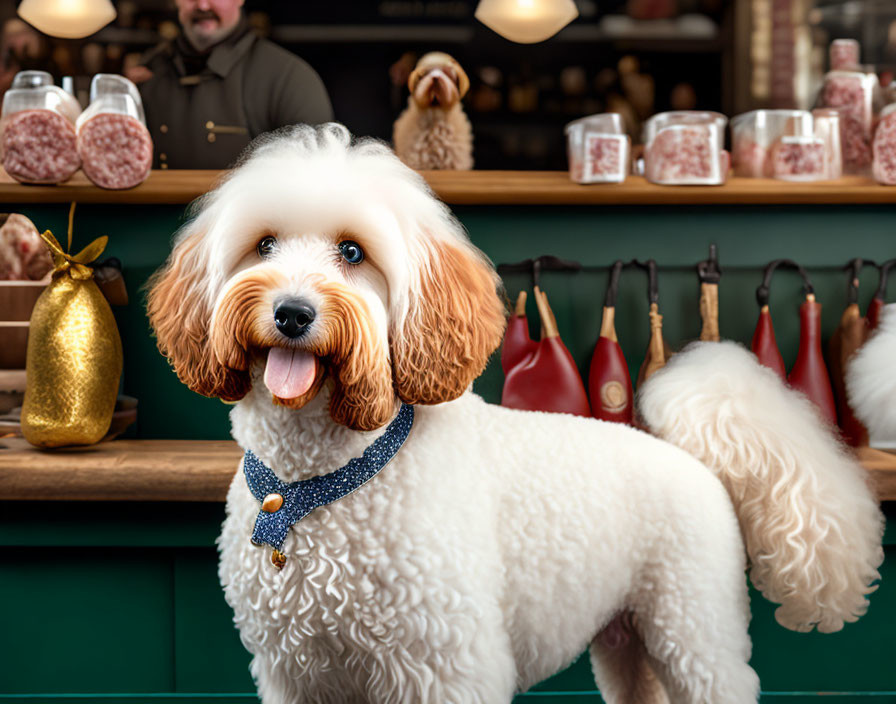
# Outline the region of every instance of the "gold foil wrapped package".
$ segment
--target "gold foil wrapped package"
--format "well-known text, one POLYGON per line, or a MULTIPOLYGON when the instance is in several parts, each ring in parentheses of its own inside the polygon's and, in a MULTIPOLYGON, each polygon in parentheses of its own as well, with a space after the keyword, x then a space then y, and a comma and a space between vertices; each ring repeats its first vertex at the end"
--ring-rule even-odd
POLYGON ((26 361, 27 383, 21 418, 22 434, 31 444, 41 447, 91 444, 100 441, 108 431, 115 405, 123 363, 121 341, 112 311, 93 278, 93 270, 88 266, 105 248, 107 237, 98 238, 75 256, 65 253, 49 230, 41 235, 53 254, 55 267, 51 282, 35 304, 31 319, 26 361))

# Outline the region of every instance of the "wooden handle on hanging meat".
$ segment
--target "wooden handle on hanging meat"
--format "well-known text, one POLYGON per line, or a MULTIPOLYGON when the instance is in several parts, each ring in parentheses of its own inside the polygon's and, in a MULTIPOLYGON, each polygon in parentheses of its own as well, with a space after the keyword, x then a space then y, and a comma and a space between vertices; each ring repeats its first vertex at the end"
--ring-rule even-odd
POLYGON ((615 307, 604 307, 603 309, 601 327, 599 335, 601 337, 606 338, 614 342, 619 342, 615 328, 615 307))
POLYGON ((651 333, 646 360, 641 372, 641 377, 639 380, 639 384, 646 380, 654 373, 666 365, 666 355, 665 346, 662 333, 662 323, 663 317, 659 312, 657 303, 651 303, 649 312, 651 333))
POLYGON ((716 342, 720 340, 719 322, 718 318, 719 312, 718 284, 702 283, 699 305, 702 322, 702 327, 700 337, 700 341, 712 341, 716 342))
POLYGON ((697 264, 697 271, 701 286, 699 306, 702 323, 702 327, 699 340, 704 341, 712 341, 716 342, 720 340, 719 321, 718 287, 722 273, 718 260, 718 253, 716 244, 711 244, 709 248, 709 258, 697 264))
POLYGON ((559 332, 556 320, 548 302, 547 295, 538 286, 534 287, 536 302, 541 320, 544 338, 559 337, 559 332))

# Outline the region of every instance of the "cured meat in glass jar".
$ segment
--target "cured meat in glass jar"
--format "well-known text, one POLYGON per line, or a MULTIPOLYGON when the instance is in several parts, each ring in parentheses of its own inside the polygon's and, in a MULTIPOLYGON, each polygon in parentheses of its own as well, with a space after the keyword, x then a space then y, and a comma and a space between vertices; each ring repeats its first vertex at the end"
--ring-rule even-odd
POLYGON ((896 185, 896 105, 890 105, 881 113, 881 117, 876 130, 873 142, 873 157, 872 174, 877 182, 888 185, 896 185))
POLYGON ((604 113, 582 118, 566 125, 567 145, 570 179, 578 183, 598 183, 623 182, 628 175, 630 160, 630 140, 624 131, 622 117, 619 113, 604 113))
POLYGON ((843 162, 844 171, 848 173, 865 173, 871 164, 871 133, 873 113, 873 99, 876 76, 857 72, 832 71, 826 75, 821 94, 821 103, 823 107, 840 109, 843 162))
POLYGON ((141 98, 135 85, 124 77, 112 74, 97 74, 91 82, 91 103, 77 121, 78 152, 81 158, 85 175, 97 186, 109 189, 127 189, 138 185, 148 177, 152 165, 153 145, 146 123, 141 98))
POLYGON ((4 95, 0 123, 0 149, 3 167, 11 177, 22 183, 53 184, 62 182, 71 177, 80 166, 76 145, 75 122, 80 112, 80 106, 74 97, 55 85, 50 74, 42 71, 23 71, 16 74, 11 87, 4 95))

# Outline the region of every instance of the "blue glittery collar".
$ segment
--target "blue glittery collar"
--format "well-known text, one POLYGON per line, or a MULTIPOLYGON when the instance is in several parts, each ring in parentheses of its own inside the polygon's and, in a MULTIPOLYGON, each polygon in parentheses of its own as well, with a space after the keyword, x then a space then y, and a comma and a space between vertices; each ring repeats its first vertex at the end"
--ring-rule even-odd
POLYGON ((274 548, 271 560, 278 568, 282 568, 286 558, 280 551, 289 529, 316 508, 332 503, 357 490, 383 469, 400 449, 409 435, 414 419, 414 407, 404 403, 397 415, 383 434, 365 449, 361 457, 354 458, 341 468, 330 473, 291 483, 284 482, 248 449, 244 455, 243 467, 249 489, 255 498, 262 503, 251 539, 256 546, 266 544, 274 548))

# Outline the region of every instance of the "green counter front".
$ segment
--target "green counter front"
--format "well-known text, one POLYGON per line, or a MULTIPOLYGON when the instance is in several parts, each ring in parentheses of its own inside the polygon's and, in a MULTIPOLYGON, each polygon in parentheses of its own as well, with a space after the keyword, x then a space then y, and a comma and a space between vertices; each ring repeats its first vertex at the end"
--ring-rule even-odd
MULTIPOLYGON (((0 475, 0 700, 37 702, 66 701, 142 702, 172 699, 194 702, 255 701, 248 663, 217 581, 215 541, 223 515, 220 490, 194 483, 178 500, 48 500, 4 491, 0 475)), ((720 289, 721 336, 749 344, 758 311, 754 293, 768 260, 792 257, 809 270, 823 313, 824 339, 834 331, 846 302, 846 262, 855 257, 881 261, 896 257, 896 191, 855 180, 811 189, 772 182, 735 182, 721 188, 661 189, 636 182, 608 190, 570 185, 563 174, 427 174, 435 190, 451 205, 477 245, 499 265, 547 254, 582 263, 582 272, 544 272, 540 278, 555 312, 562 337, 585 376, 599 328, 608 267, 615 259, 655 259, 659 266, 660 305, 667 339, 676 348, 699 335, 698 284, 694 267, 716 243, 723 272, 720 289)), ((80 201, 75 220, 75 250, 99 235, 110 235, 107 254, 122 260, 131 303, 115 311, 125 352, 122 392, 139 400, 138 420, 126 436, 135 439, 221 440, 229 438, 228 406, 193 394, 180 384, 156 350, 147 325, 142 287, 170 250, 171 237, 185 219, 186 203, 213 183, 215 173, 154 173, 148 183, 128 193, 108 193, 83 185, 32 189, 0 182, 3 210, 24 212, 40 228, 64 234, 69 198, 80 201)), ((896 702, 896 514, 885 501, 889 521, 881 585, 866 616, 836 635, 793 634, 774 623, 772 606, 753 592, 753 663, 762 681, 763 701, 799 702, 824 696, 836 702, 896 702)), ((638 371, 648 343, 647 277, 639 270, 623 273, 616 313, 617 333, 631 369, 638 371)), ((770 303, 779 345, 788 367, 796 357, 801 280, 784 270, 775 276, 770 303)), ((599 702, 586 657, 517 700, 521 702, 599 702)), ((503 377, 495 358, 475 387, 489 401, 498 402, 503 377)), ((860 301, 863 311, 878 283, 875 271, 867 268, 861 281, 860 301)), ((508 296, 532 285, 528 274, 505 276, 508 296)), ((529 313, 535 334, 537 315, 530 301, 529 313)), ((3 470, 4 441, 0 439, 0 474, 3 470)), ((43 489, 51 499, 66 495, 43 489)))

